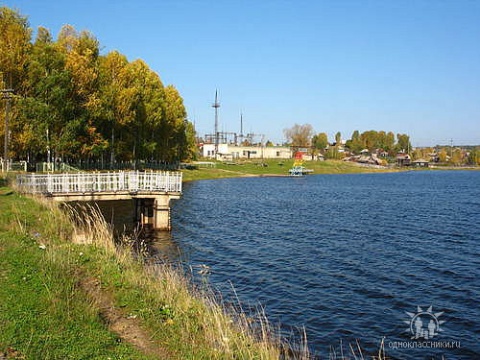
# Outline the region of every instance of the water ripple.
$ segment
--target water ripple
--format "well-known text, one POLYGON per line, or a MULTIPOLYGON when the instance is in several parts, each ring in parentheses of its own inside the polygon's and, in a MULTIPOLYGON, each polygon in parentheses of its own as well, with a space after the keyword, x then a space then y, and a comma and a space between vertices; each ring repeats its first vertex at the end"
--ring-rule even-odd
POLYGON ((383 336, 392 341, 410 341, 411 334, 406 332, 411 314, 416 312, 418 306, 443 312, 444 330, 438 340, 461 341, 461 349, 387 349, 388 355, 399 359, 444 357, 459 359, 480 358, 478 335, 480 331, 479 285, 480 265, 480 199, 480 172, 408 172, 395 174, 382 174, 309 176, 303 179, 275 178, 231 179, 190 183, 185 187, 183 198, 173 204, 173 236, 186 254, 187 264, 205 264, 211 267, 210 281, 228 298, 233 286, 241 301, 252 306, 263 305, 273 323, 280 323, 287 334, 291 328, 305 326, 312 351, 327 358, 330 347, 360 339, 366 350, 376 351, 383 336))

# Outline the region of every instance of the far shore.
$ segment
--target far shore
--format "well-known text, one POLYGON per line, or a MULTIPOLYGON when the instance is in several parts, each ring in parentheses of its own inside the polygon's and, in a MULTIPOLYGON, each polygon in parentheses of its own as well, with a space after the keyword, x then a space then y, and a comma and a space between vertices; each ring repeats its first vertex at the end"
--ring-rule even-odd
MULTIPOLYGON (((237 177, 278 177, 289 176, 288 170, 293 166, 293 160, 286 160, 270 159, 266 160, 256 159, 254 160, 244 160, 236 162, 215 162, 215 167, 196 167, 193 169, 188 169, 182 170, 184 175, 184 181, 213 179, 237 177)), ((390 168, 385 167, 381 169, 363 166, 356 163, 347 162, 336 160, 329 160, 325 161, 313 161, 304 163, 305 167, 313 170, 313 174, 337 174, 366 173, 387 172, 398 171, 398 169, 390 168)))
MULTIPOLYGON (((185 182, 197 180, 202 180, 239 177, 289 177, 288 170, 293 166, 293 160, 286 160, 282 161, 269 159, 265 160, 256 159, 254 160, 244 160, 236 162, 214 162, 216 167, 198 167, 182 170, 183 176, 185 182)), ((466 167, 444 166, 416 167, 380 166, 366 165, 353 162, 349 162, 338 160, 328 160, 324 161, 305 161, 304 167, 314 170, 312 174, 307 176, 322 174, 349 174, 372 173, 386 173, 412 171, 465 170, 480 170, 480 167, 466 167)))

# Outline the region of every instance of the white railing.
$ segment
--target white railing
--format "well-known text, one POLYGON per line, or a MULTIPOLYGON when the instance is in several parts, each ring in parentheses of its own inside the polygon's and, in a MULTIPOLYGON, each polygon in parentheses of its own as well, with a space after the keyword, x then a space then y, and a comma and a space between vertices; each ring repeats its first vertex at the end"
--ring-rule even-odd
POLYGON ((17 175, 17 185, 20 191, 27 193, 42 194, 71 193, 129 192, 137 192, 141 191, 152 192, 182 192, 182 172, 146 172, 132 171, 126 172, 88 173, 84 172, 76 173, 48 174, 39 174, 17 175))

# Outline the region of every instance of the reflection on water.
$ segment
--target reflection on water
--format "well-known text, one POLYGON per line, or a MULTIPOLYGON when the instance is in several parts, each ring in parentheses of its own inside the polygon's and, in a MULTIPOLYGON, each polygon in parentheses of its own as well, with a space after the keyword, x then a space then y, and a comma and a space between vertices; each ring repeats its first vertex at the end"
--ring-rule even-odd
POLYGON ((166 231, 154 231, 153 235, 150 239, 149 244, 150 255, 154 258, 164 261, 173 262, 177 262, 182 260, 183 258, 182 252, 180 246, 175 242, 171 233, 166 231))
POLYGON ((90 203, 93 204, 97 204, 99 208, 104 216, 106 221, 114 226, 115 231, 117 236, 125 233, 132 234, 136 230, 136 226, 134 216, 134 200, 118 200, 116 201, 100 201, 96 203, 90 203))
POLYGON ((82 205, 89 205, 94 207, 98 207, 107 222, 112 225, 115 233, 115 237, 119 238, 125 235, 140 241, 144 241, 149 255, 155 259, 163 261, 176 262, 182 260, 182 253, 180 248, 173 238, 171 232, 154 230, 146 227, 141 227, 135 222, 134 213, 134 200, 117 200, 115 201, 106 201, 92 202, 73 204, 77 209, 82 205))

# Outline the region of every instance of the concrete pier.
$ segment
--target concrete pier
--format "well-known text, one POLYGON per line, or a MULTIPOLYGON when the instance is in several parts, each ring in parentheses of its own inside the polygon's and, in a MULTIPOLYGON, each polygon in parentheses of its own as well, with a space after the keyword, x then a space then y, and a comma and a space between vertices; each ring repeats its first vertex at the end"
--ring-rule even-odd
POLYGON ((135 220, 142 225, 151 227, 157 230, 171 230, 170 200, 179 198, 179 196, 166 195, 162 196, 134 198, 135 202, 135 220))
POLYGON ((158 230, 171 230, 170 203, 171 199, 179 199, 182 191, 182 172, 143 172, 133 171, 131 172, 87 173, 40 174, 18 175, 17 180, 17 187, 21 192, 40 195, 58 202, 89 201, 124 200, 134 199, 135 205, 134 219, 140 223, 158 230))

